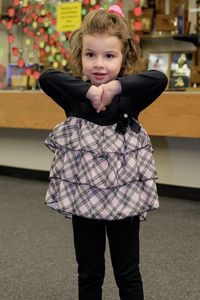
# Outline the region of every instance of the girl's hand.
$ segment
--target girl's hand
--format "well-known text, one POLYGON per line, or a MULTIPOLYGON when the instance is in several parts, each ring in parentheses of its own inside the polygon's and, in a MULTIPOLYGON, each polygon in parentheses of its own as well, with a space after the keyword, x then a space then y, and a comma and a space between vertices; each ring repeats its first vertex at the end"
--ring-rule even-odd
POLYGON ((103 93, 103 90, 102 86, 98 86, 98 87, 94 85, 92 85, 88 90, 87 95, 86 93, 86 97, 91 101, 92 106, 96 109, 98 109, 100 106, 103 93))
POLYGON ((121 84, 118 80, 114 80, 100 86, 101 87, 103 88, 103 94, 102 94, 100 106, 97 108, 97 112, 99 112, 106 109, 106 106, 112 103, 113 98, 117 95, 121 93, 121 84))
POLYGON ((97 113, 102 112, 100 111, 105 111, 107 105, 111 104, 114 97, 119 94, 121 93, 121 84, 118 80, 114 80, 104 84, 103 84, 97 87, 98 86, 93 85, 90 87, 86 95, 86 97, 90 100, 92 105, 97 111, 97 113))

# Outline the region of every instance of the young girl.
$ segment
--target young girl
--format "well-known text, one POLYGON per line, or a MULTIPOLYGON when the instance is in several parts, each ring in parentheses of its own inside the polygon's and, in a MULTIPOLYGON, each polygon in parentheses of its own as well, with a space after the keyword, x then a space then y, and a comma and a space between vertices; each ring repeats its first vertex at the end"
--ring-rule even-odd
POLYGON ((102 9, 91 12, 85 17, 81 28, 71 35, 71 48, 70 67, 76 77, 71 77, 64 72, 53 70, 46 70, 40 77, 40 85, 44 92, 48 95, 65 110, 67 120, 58 125, 49 136, 46 141, 47 145, 55 154, 50 173, 50 184, 47 192, 46 201, 47 205, 68 217, 72 217, 75 249, 78 268, 79 300, 102 300, 102 287, 105 273, 104 254, 107 234, 111 257, 116 283, 119 289, 120 300, 144 300, 142 282, 139 267, 139 221, 145 217, 146 212, 159 207, 155 181, 156 172, 152 155, 152 146, 145 130, 138 121, 138 114, 153 102, 164 90, 167 84, 167 77, 159 71, 153 71, 142 72, 142 61, 139 48, 136 43, 119 7, 111 6, 107 11, 102 9), (87 80, 82 80, 84 75, 87 80))

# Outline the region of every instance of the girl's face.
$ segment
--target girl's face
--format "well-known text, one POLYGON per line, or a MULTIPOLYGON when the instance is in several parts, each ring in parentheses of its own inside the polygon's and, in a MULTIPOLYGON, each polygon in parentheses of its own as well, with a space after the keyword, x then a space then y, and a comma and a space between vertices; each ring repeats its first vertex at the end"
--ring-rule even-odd
POLYGON ((123 58, 122 52, 123 48, 122 41, 118 37, 105 34, 96 34, 94 35, 84 35, 83 37, 82 60, 82 64, 83 74, 94 84, 98 86, 102 84, 110 81, 115 79, 118 75, 121 69, 123 58))

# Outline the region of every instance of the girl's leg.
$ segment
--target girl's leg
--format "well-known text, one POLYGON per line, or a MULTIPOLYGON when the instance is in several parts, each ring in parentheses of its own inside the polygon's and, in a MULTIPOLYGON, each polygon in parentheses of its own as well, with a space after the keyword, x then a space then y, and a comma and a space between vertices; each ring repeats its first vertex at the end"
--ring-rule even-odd
POLYGON ((107 232, 109 243, 112 263, 116 282, 119 289, 120 299, 123 300, 144 300, 143 291, 143 286, 141 277, 139 269, 139 223, 140 225, 139 217, 133 217, 125 219, 107 222, 107 232))
POLYGON ((78 265, 78 273, 79 295, 79 300, 102 300, 102 288, 105 272, 105 263, 104 258, 106 239, 105 224, 103 221, 87 219, 82 217, 73 216, 72 225, 73 223, 74 241, 76 258, 78 265))

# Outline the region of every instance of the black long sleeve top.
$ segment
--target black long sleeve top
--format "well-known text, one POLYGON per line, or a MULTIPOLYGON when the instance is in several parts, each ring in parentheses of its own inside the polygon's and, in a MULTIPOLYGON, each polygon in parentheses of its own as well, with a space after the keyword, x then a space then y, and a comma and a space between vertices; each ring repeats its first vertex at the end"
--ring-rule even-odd
POLYGON ((40 86, 44 92, 56 102, 60 106, 64 109, 66 116, 70 116, 79 117, 100 125, 109 125, 117 123, 120 119, 121 114, 127 114, 132 118, 138 119, 139 113, 156 100, 165 89, 167 85, 167 78, 163 72, 153 70, 117 78, 121 84, 122 92, 114 98, 111 104, 107 106, 105 111, 98 113, 96 111, 91 104, 90 100, 86 96, 88 90, 92 84, 79 78, 71 77, 65 72, 52 69, 48 69, 41 74, 39 80, 40 86))

